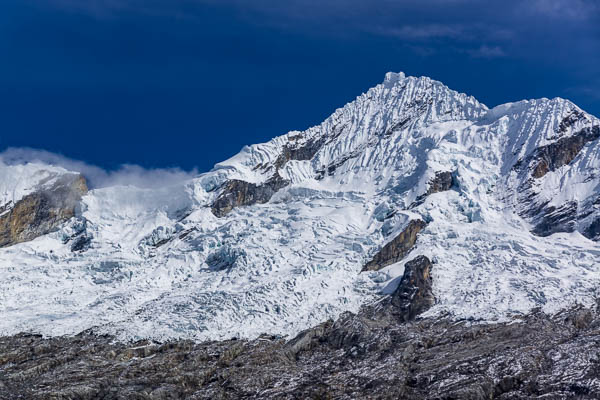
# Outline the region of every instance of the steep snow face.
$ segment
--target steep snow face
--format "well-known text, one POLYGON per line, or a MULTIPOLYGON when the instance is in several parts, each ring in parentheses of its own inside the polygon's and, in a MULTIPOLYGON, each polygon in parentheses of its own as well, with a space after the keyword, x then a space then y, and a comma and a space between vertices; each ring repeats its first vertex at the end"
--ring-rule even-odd
MULTIPOLYGON (((505 178, 503 182, 503 200, 534 225, 533 230, 538 234, 544 236, 557 232, 568 231, 577 231, 591 238, 600 238, 600 216, 599 209, 600 199, 598 175, 600 166, 600 148, 598 144, 600 137, 600 125, 598 120, 580 109, 571 102, 558 98, 550 100, 546 99, 526 101, 510 105, 504 113, 495 115, 499 121, 505 121, 505 137, 502 174, 505 178)), ((492 110, 491 113, 497 114, 498 110, 492 110)))
POLYGON ((436 304, 427 314, 484 320, 508 319, 539 306, 552 312, 575 302, 591 303, 600 282, 600 245, 582 235, 594 224, 600 192, 598 173, 598 140, 592 137, 599 121, 564 99, 541 99, 508 104, 489 109, 470 96, 452 91, 438 81, 390 73, 383 82, 332 114, 324 123, 303 132, 294 131, 262 144, 247 146, 237 155, 191 181, 156 190, 118 186, 92 190, 83 198, 81 213, 60 231, 0 251, 0 335, 30 330, 54 336, 90 328, 126 339, 144 337, 159 339, 182 337, 196 340, 256 336, 262 333, 291 334, 393 292, 406 262, 423 253, 434 261, 432 272, 436 304), (266 203, 235 208, 219 219, 210 210, 227 180, 236 179, 260 186, 277 174, 287 183, 266 203), (372 256, 416 217, 428 222, 410 255, 382 270, 359 273, 372 256), (574 221, 562 232, 541 236, 531 233, 555 209, 575 201, 582 205, 566 217, 574 221), (433 194, 430 183, 440 171, 452 173, 452 188, 433 194), (573 138, 570 151, 547 160, 561 141, 576 137, 586 129, 593 133, 583 141, 573 138), (71 238, 82 233, 92 238, 86 251, 71 252, 71 238))
POLYGON ((215 165, 220 179, 239 179, 254 183, 263 182, 272 175, 274 169, 268 168, 276 163, 286 146, 297 148, 316 142, 320 144, 314 156, 309 160, 286 164, 282 175, 293 182, 299 182, 315 177, 316 171, 334 177, 325 182, 326 186, 333 184, 343 184, 346 191, 353 180, 361 187, 366 183, 386 184, 382 182, 370 182, 374 177, 373 172, 400 162, 412 165, 412 159, 406 160, 406 154, 398 154, 398 149, 415 142, 410 136, 419 136, 419 130, 434 123, 473 120, 485 115, 488 108, 472 97, 451 90, 442 84, 429 78, 406 77, 402 74, 387 74, 385 82, 369 90, 344 107, 337 110, 320 125, 302 132, 294 131, 266 143, 246 147, 237 155, 226 161, 215 165), (353 176, 348 176, 351 171, 353 176))

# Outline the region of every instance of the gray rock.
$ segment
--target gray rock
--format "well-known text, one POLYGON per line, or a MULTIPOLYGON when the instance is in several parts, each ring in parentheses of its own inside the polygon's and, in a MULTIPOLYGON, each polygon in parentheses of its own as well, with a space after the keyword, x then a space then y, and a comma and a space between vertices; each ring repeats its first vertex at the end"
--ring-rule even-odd
MULTIPOLYGON (((257 165, 255 169, 261 169, 266 171, 273 170, 274 172, 271 178, 265 182, 259 185, 241 180, 233 179, 226 182, 221 188, 221 193, 212 205, 211 209, 214 215, 218 217, 224 216, 236 207, 257 204, 263 204, 269 201, 276 192, 289 185, 290 182, 284 179, 280 176, 279 171, 289 160, 311 160, 326 141, 327 137, 321 137, 303 142, 297 142, 302 136, 289 136, 289 142, 283 148, 277 159, 271 165, 257 165)), ((342 132, 334 129, 334 134, 338 134, 342 132)))
POLYGON ((252 341, 240 340, 194 343, 188 341, 119 343, 114 338, 86 332, 73 337, 44 338, 38 335, 24 334, 0 338, 0 399, 311 399, 355 399, 360 398, 383 399, 600 399, 600 316, 596 310, 579 307, 553 315, 536 312, 511 322, 486 324, 440 318, 401 322, 386 311, 385 307, 368 307, 358 314, 345 313, 335 322, 326 322, 289 341, 277 337, 265 336, 252 341))
POLYGON ((454 184, 454 180, 452 172, 448 171, 438 171, 433 179, 429 183, 428 189, 426 193, 426 196, 436 193, 446 191, 451 189, 454 184))
POLYGON ((213 214, 218 217, 223 217, 237 207, 242 206, 246 206, 256 204, 263 204, 269 201, 276 192, 290 183, 280 177, 277 172, 273 177, 264 183, 259 185, 235 179, 227 181, 221 188, 221 192, 211 207, 213 214))
POLYGON ((6 212, 0 218, 0 248, 32 240, 42 235, 55 231, 65 222, 75 215, 75 210, 81 198, 88 191, 85 179, 80 174, 70 174, 64 176, 52 187, 48 189, 41 189, 27 195, 18 201, 6 212))
POLYGON ((417 235, 427 224, 421 220, 411 220, 403 231, 398 234, 394 239, 383 246, 381 250, 376 253, 372 260, 367 263, 363 268, 363 271, 374 271, 379 270, 387 266, 399 261, 405 257, 415 245, 417 239, 417 235))
POLYGON ((450 190, 453 186, 457 186, 453 172, 447 171, 437 171, 434 177, 428 182, 428 186, 427 191, 423 194, 417 197, 417 198, 410 208, 414 207, 423 203, 428 196, 432 194, 450 190))
POLYGON ((414 259, 406 263, 404 273, 399 285, 391 297, 391 302, 401 319, 405 321, 413 320, 418 315, 426 311, 435 304, 435 300, 432 289, 431 269, 432 265, 430 260, 424 256, 419 256, 414 259))
POLYGON ((559 168, 570 163, 579 153, 587 143, 600 138, 600 126, 595 126, 591 128, 586 128, 571 136, 560 139, 555 142, 548 145, 537 148, 532 156, 532 164, 531 174, 533 178, 537 179, 542 177, 550 171, 554 171, 559 168))

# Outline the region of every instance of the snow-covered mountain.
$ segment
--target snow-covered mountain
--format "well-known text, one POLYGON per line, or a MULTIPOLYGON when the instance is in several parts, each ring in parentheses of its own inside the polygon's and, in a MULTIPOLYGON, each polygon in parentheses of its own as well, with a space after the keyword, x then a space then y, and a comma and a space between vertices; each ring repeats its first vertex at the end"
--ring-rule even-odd
MULTIPOLYGON (((37 163, 0 165, 1 219, 31 193, 50 192, 78 202, 58 201, 63 217, 43 229, 31 228, 40 236, 27 242, 13 241, 0 250, 0 334, 34 331, 49 335, 73 334, 89 328, 123 338, 174 338, 211 339, 294 333, 393 293, 407 262, 423 254, 430 260, 435 304, 425 315, 489 321, 515 319, 537 306, 551 312, 576 303, 593 304, 600 281, 600 121, 564 98, 529 100, 488 108, 472 97, 456 92, 430 78, 388 73, 384 81, 333 113, 322 124, 302 132, 294 131, 262 144, 247 146, 237 155, 190 181, 152 189, 121 185, 87 190, 76 172, 37 163), (58 187, 75 188, 76 196, 66 192, 58 187)), ((16 216, 4 223, 9 231, 16 216)), ((35 206, 48 214, 43 202, 35 206)))

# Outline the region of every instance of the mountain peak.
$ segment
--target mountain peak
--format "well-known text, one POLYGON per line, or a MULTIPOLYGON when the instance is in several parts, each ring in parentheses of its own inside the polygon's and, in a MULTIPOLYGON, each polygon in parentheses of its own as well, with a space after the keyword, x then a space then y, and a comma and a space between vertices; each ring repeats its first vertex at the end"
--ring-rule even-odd
POLYGON ((384 83, 390 83, 399 81, 405 79, 406 76, 404 72, 387 72, 385 75, 384 83))
MULTIPOLYGON (((435 303, 426 314, 485 320, 505 319, 538 306, 552 312, 575 302, 590 303, 600 282, 599 245, 600 237, 600 130, 596 119, 565 100, 538 99, 508 104, 491 110, 471 96, 455 91, 429 77, 411 77, 401 73, 387 73, 385 80, 342 107, 317 126, 279 136, 265 143, 246 146, 240 153, 180 187, 140 190, 118 186, 99 188, 83 195, 73 218, 53 231, 32 241, 0 249, 0 265, 6 265, 0 291, 6 300, 0 331, 11 333, 32 329, 47 334, 75 333, 90 328, 122 337, 214 339, 228 337, 254 337, 263 333, 292 334, 393 292, 409 261, 417 259, 432 261, 427 273, 435 303)), ((16 199, 12 187, 5 189, 7 201, 16 199)), ((11 168, 6 174, 19 177, 11 168)))

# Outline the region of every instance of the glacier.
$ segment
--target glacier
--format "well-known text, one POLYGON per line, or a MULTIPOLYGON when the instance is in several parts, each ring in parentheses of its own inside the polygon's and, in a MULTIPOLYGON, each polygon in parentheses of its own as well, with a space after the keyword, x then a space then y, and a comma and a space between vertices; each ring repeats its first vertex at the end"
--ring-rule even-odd
MULTIPOLYGON (((321 124, 303 131, 293 131, 265 143, 243 147, 240 153, 195 178, 154 188, 119 185, 91 189, 82 199, 76 216, 57 231, 0 250, 0 336, 30 331, 53 337, 89 330, 127 340, 256 338, 263 333, 290 335, 378 300, 395 289, 406 262, 422 254, 433 261, 432 276, 436 304, 424 314, 478 322, 509 321, 538 308, 552 313, 574 304, 593 305, 600 286, 600 245, 593 231, 600 220, 600 143, 595 137, 600 121, 566 99, 532 99, 489 108, 472 97, 455 91, 430 78, 388 72, 384 81, 333 113, 321 124), (361 271, 364 265, 414 218, 427 223, 407 257, 378 271, 361 271), (278 184, 262 201, 233 207, 222 215, 215 215, 214 202, 224 196, 226 182, 238 181, 266 188, 276 177, 278 184), (540 164, 553 144, 577 143, 564 165, 540 164), (428 186, 439 172, 451 172, 453 184, 449 190, 428 194, 428 186), (83 232, 91 239, 88 249, 72 251, 71 238, 83 232)), ((79 172, 41 163, 0 163, 0 203, 9 205, 61 175, 79 172)))

